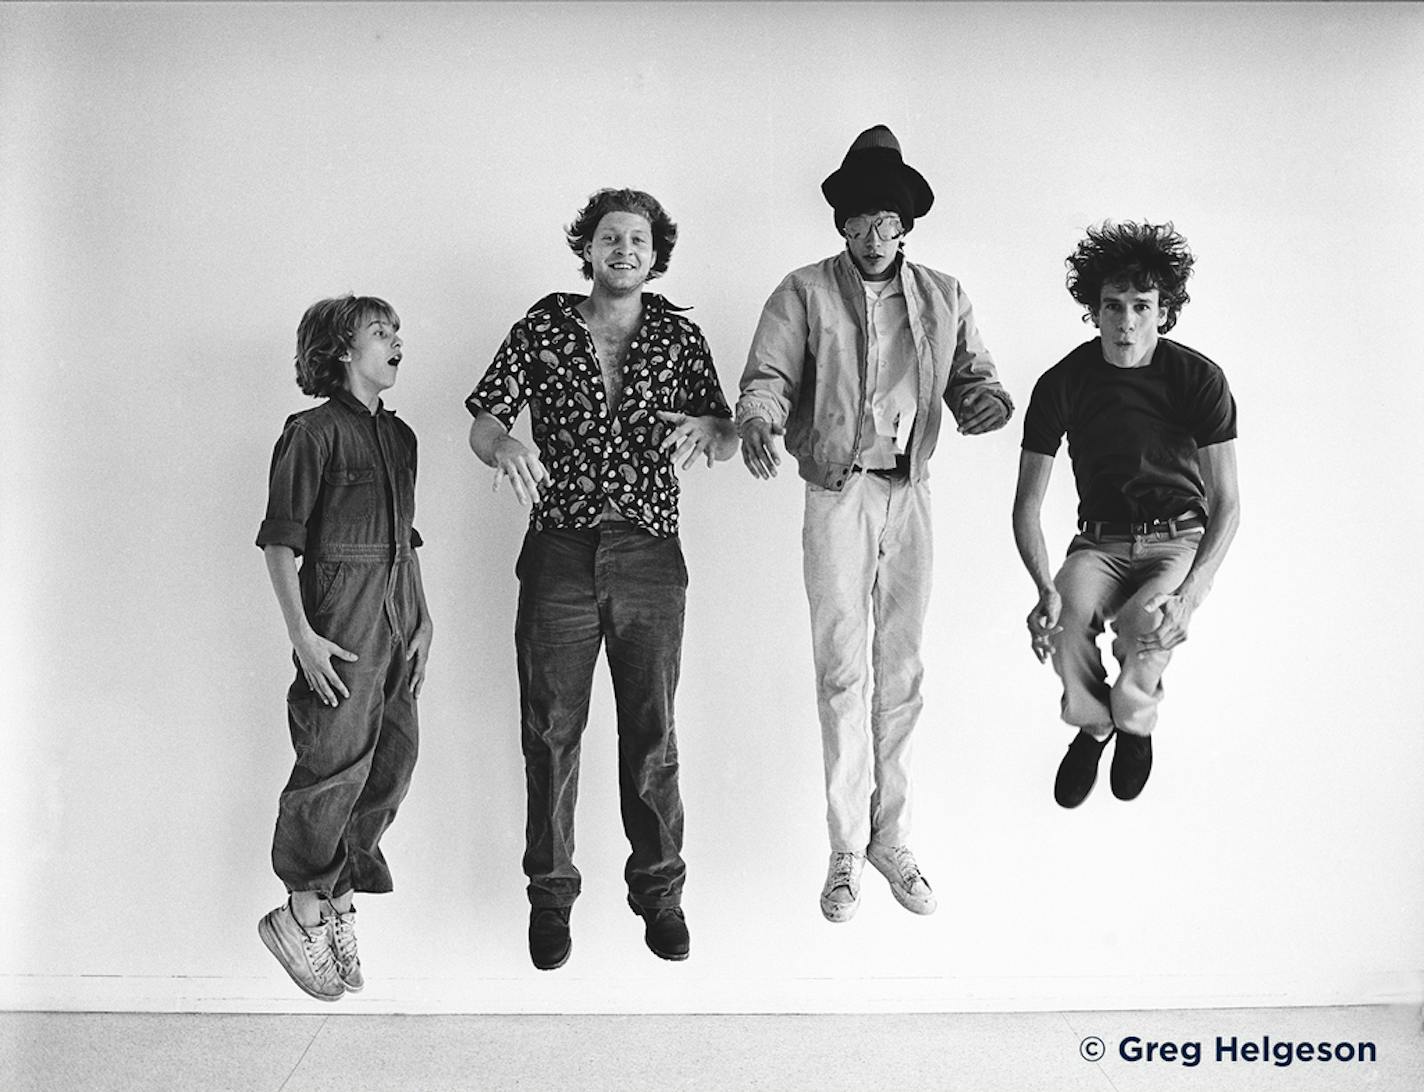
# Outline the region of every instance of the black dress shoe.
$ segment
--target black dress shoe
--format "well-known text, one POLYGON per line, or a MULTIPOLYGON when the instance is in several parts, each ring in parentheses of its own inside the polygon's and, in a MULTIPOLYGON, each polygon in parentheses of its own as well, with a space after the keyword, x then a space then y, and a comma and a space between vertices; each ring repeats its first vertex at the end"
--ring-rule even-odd
POLYGON ((570 907, 532 907, 530 912, 529 931, 529 949, 532 962, 539 970, 553 970, 563 966, 568 960, 572 947, 569 927, 570 907))
POLYGON ((1090 792, 1095 782, 1102 751, 1111 735, 1100 741, 1081 729, 1070 744, 1057 772, 1054 788, 1054 798, 1060 806, 1071 809, 1080 805, 1090 792))
POLYGON ((650 950, 660 958, 672 961, 680 961, 687 959, 690 949, 690 938, 681 907, 657 908, 641 908, 629 895, 628 904, 631 910, 645 921, 645 940, 650 950))
POLYGON ((1151 737, 1131 734, 1119 731, 1117 735, 1117 741, 1110 771, 1110 782, 1113 793, 1120 800, 1129 801, 1135 799, 1142 791, 1151 772, 1153 755, 1151 737))

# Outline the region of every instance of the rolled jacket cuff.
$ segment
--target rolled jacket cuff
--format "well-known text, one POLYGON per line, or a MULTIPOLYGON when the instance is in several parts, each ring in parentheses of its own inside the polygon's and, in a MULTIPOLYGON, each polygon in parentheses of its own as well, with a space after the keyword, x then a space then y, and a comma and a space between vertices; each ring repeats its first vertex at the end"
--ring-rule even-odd
POLYGON ((304 524, 294 521, 269 518, 262 522, 255 543, 260 549, 270 545, 281 545, 290 547, 298 556, 304 552, 307 538, 307 530, 304 524))

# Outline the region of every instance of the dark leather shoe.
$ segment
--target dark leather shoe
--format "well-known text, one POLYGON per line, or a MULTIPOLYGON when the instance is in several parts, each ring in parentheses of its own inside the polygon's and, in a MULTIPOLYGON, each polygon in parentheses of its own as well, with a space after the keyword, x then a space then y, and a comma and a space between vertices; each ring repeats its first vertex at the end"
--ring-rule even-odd
POLYGON ((628 904, 631 910, 645 921, 645 940, 650 950, 660 958, 672 961, 680 961, 687 959, 690 949, 690 938, 681 907, 657 908, 641 908, 629 895, 628 904))
POLYGON ((1119 731, 1113 759, 1110 770, 1110 782, 1113 793, 1120 800, 1129 801, 1135 799, 1142 791, 1151 772, 1153 755, 1151 737, 1131 734, 1119 731))
POLYGON ((529 949, 532 962, 539 970, 551 970, 560 968, 566 963, 570 955, 572 946, 569 927, 570 907, 532 907, 530 912, 529 933, 529 949))
POLYGON ((1101 753, 1111 735, 1102 741, 1097 740, 1085 731, 1080 730, 1070 744, 1057 772, 1054 788, 1054 798, 1059 805, 1065 808, 1076 808, 1087 797, 1095 783, 1101 753))

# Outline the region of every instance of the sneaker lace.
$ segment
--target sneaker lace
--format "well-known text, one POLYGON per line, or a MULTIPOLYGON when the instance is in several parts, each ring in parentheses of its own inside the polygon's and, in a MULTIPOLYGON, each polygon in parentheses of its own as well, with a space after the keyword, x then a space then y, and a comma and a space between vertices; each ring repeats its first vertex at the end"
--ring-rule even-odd
POLYGON ((848 852, 837 853, 833 864, 831 888, 842 886, 852 888, 854 877, 855 854, 848 852))
POLYGON ((891 849, 891 855, 906 887, 913 887, 915 883, 923 879, 913 854, 907 846, 896 846, 891 849))
POLYGON ((342 967, 348 968, 359 962, 356 936, 354 927, 353 914, 338 914, 333 917, 332 938, 336 961, 342 967))
POLYGON ((303 935, 303 946, 307 959, 314 974, 319 978, 326 977, 335 971, 334 955, 330 935, 325 923, 312 929, 308 929, 298 923, 303 935))

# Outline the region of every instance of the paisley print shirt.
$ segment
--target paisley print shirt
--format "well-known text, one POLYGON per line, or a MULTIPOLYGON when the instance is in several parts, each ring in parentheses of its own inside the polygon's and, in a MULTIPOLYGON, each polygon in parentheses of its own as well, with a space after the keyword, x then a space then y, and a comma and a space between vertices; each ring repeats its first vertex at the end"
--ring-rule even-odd
POLYGON ((655 415, 662 410, 697 416, 731 417, 706 341, 698 327, 659 294, 644 293, 642 322, 630 345, 624 368, 624 389, 616 410, 611 414, 591 333, 575 308, 585 296, 555 292, 539 301, 515 324, 465 405, 473 415, 484 409, 509 429, 527 403, 530 409, 533 439, 550 478, 530 516, 533 530, 591 527, 610 499, 625 518, 659 538, 677 534, 679 485, 671 452, 658 451, 669 427, 655 415))

